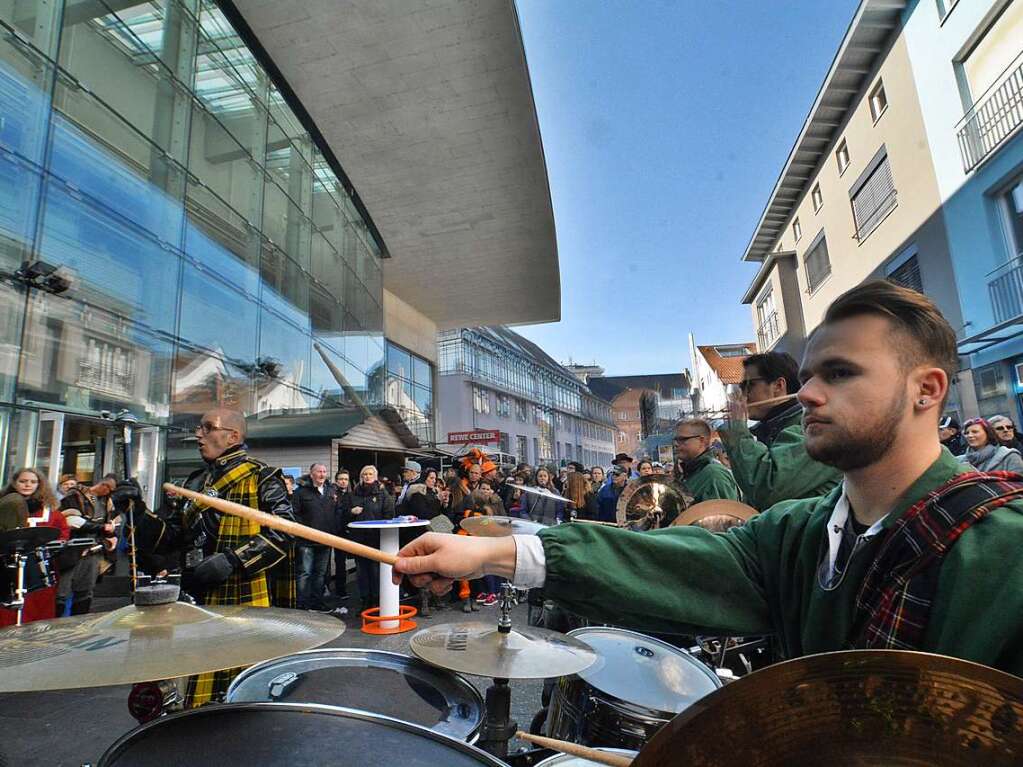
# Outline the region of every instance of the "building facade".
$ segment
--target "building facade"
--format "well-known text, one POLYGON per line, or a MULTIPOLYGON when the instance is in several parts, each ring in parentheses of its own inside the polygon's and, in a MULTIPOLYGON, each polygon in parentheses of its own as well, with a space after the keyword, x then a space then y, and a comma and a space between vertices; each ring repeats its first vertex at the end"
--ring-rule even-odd
POLYGON ((445 447, 455 449, 467 443, 479 444, 482 440, 466 438, 485 435, 485 444, 490 448, 514 455, 518 461, 534 464, 545 463, 563 465, 569 461, 578 461, 587 466, 609 466, 615 452, 614 429, 610 404, 592 394, 578 378, 531 342, 506 327, 486 326, 440 332, 438 336, 439 359, 437 388, 439 408, 438 442, 452 438, 445 447))
POLYGON ((1023 3, 1016 0, 890 2, 886 0, 865 0, 860 5, 777 182, 743 259, 759 264, 757 273, 742 301, 750 306, 759 350, 781 349, 800 357, 807 335, 819 324, 830 301, 864 280, 886 278, 921 291, 934 299, 961 339, 962 370, 952 385, 948 412, 960 415, 1007 413, 1019 420, 1021 383, 1014 366, 1023 359, 1023 341, 1017 332, 1023 315, 1023 271, 1019 271, 1023 160, 1023 3))
MULTIPOLYGON (((16 465, 35 465, 51 476, 74 472, 85 482, 106 471, 121 472, 115 415, 125 409, 139 420, 132 473, 139 476, 152 502, 164 476, 178 478, 199 463, 190 430, 209 406, 229 406, 245 412, 254 454, 305 470, 311 458, 338 467, 346 433, 362 430, 352 449, 407 451, 433 441, 436 334, 456 287, 417 300, 415 274, 445 267, 444 257, 486 244, 502 254, 528 252, 532 260, 507 273, 508 321, 547 321, 560 315, 559 299, 537 294, 531 283, 537 269, 559 284, 549 193, 517 19, 510 4, 481 15, 450 1, 422 10, 495 59, 487 72, 469 68, 475 52, 453 47, 444 34, 423 32, 412 42, 434 59, 431 76, 442 82, 460 76, 500 95, 485 100, 501 105, 501 116, 474 122, 470 133, 436 133, 420 122, 395 117, 427 101, 459 124, 480 117, 475 100, 416 87, 412 70, 379 78, 389 65, 373 53, 376 34, 394 40, 414 9, 355 3, 344 12, 282 1, 269 12, 257 3, 174 0, 163 2, 76 3, 69 0, 0 2, 0 477, 6 479, 16 465), (439 150, 485 168, 474 175, 446 175, 444 210, 436 210, 437 190, 381 174, 385 165, 413 175, 434 163, 439 150), (301 44, 322 45, 324 35, 353 42, 343 65, 364 73, 358 84, 335 71, 326 89, 301 44), (393 222, 400 216, 430 230, 441 220, 451 233, 433 232, 417 241, 393 222), (371 195, 391 234, 382 233, 355 186, 371 195), (482 216, 492 222, 484 234, 462 224, 482 216), (349 106, 343 126, 329 110, 341 101, 349 106), (374 26, 356 24, 373 8, 374 26), (306 24, 313 12, 324 13, 320 25, 306 24), (499 195, 503 212, 488 209, 499 195), (335 152, 345 146, 345 168, 335 152)), ((486 316, 490 305, 462 301, 460 315, 486 316)))
POLYGON ((693 406, 693 412, 696 417, 713 418, 721 415, 727 406, 727 386, 743 381, 743 359, 756 352, 756 344, 750 343, 712 345, 697 345, 692 333, 688 335, 690 356, 692 364, 692 386, 691 395, 693 406))

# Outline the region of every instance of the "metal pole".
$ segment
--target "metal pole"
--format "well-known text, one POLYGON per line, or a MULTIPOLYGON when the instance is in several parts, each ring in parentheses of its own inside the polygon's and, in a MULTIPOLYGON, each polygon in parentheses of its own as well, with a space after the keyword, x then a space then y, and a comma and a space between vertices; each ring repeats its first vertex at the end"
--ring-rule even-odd
MULTIPOLYGON (((115 417, 115 423, 120 424, 122 429, 122 446, 124 473, 125 480, 131 479, 132 457, 132 446, 133 426, 138 423, 138 419, 127 410, 123 410, 115 417)), ((138 576, 135 541, 134 508, 134 500, 130 500, 127 511, 129 531, 130 581, 132 593, 136 590, 138 583, 138 576)))

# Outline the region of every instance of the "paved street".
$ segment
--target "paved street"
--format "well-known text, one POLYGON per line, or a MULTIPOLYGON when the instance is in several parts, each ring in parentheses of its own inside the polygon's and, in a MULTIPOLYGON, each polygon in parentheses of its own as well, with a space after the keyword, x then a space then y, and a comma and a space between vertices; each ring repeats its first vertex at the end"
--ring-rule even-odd
MULTIPOLYGON (((0 748, 8 759, 7 764, 0 758, 0 765, 75 767, 96 762, 109 745, 136 724, 127 711, 128 686, 47 692, 0 695, 0 748)), ((384 637, 374 637, 363 634, 359 629, 360 621, 351 614, 346 617, 347 632, 326 646, 370 648, 400 652, 408 652, 408 640, 414 632, 384 637)), ((540 706, 541 682, 513 682, 513 713, 520 726, 526 728, 540 706)), ((433 617, 419 620, 419 626, 458 621, 463 618, 462 610, 450 607, 433 613, 433 617)), ((97 599, 99 610, 115 609, 125 603, 125 599, 97 599)), ((523 625, 526 621, 526 606, 521 604, 514 610, 514 620, 523 625)), ((471 619, 496 617, 496 609, 483 607, 471 619)), ((482 693, 489 683, 486 679, 471 678, 482 693)), ((341 705, 355 705, 350 701, 337 701, 341 705)))

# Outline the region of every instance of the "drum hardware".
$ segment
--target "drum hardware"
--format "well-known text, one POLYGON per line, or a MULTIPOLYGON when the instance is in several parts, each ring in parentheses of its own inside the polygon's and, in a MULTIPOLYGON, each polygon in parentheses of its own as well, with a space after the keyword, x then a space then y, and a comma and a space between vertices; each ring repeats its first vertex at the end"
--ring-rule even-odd
POLYGON ((634 763, 635 767, 659 767, 666 764, 756 764, 760 767, 883 765, 894 767, 984 765, 988 767, 1006 767, 1023 763, 1023 678, 956 658, 918 652, 883 650, 855 650, 808 656, 775 664, 725 686, 679 714, 644 746, 634 763))
POLYGON ((345 624, 329 616, 284 609, 237 606, 201 607, 177 600, 179 589, 174 583, 155 582, 137 587, 133 604, 108 613, 82 615, 35 622, 0 630, 0 692, 22 692, 124 684, 174 678, 247 665, 320 645, 341 635, 345 624))
MULTIPOLYGON (((572 756, 587 760, 593 763, 607 765, 611 767, 628 767, 632 765, 635 752, 631 752, 633 756, 626 756, 619 750, 608 750, 589 747, 566 741, 534 735, 520 731, 517 731, 516 737, 539 746, 572 756)), ((557 764, 557 761, 547 760, 540 764, 557 764)))
POLYGON ((671 524, 681 513, 691 505, 692 499, 680 486, 664 476, 654 475, 640 478, 628 484, 619 497, 616 507, 616 520, 618 525, 636 531, 655 529, 671 524))
POLYGON ((55 577, 50 568, 49 560, 44 547, 59 537, 59 530, 51 527, 38 526, 17 528, 0 532, 0 557, 6 560, 2 569, 6 571, 3 583, 5 593, 0 606, 17 611, 15 626, 22 627, 25 601, 28 594, 38 589, 47 588, 55 584, 55 577), (39 571, 33 579, 29 580, 27 569, 33 556, 39 571))

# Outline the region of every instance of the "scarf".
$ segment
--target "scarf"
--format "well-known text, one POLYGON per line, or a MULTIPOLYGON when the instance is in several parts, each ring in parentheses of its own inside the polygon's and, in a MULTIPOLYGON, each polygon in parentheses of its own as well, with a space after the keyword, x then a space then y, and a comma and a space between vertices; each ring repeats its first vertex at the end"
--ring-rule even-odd
POLYGON ((761 442, 769 446, 773 443, 782 430, 788 426, 793 418, 802 418, 802 406, 798 401, 791 403, 781 403, 770 410, 763 420, 758 423, 751 429, 751 433, 761 442))
POLYGON ((890 527, 873 562, 868 570, 856 599, 856 616, 852 636, 857 637, 853 645, 859 649, 887 649, 916 650, 921 649, 933 599, 937 590, 942 560, 965 530, 995 509, 1023 496, 1023 476, 1009 472, 970 472, 957 475, 916 503, 890 527))
POLYGON ((964 460, 976 468, 982 470, 994 456, 1000 445, 994 444, 988 444, 983 447, 975 450, 971 448, 967 450, 964 456, 964 460))

